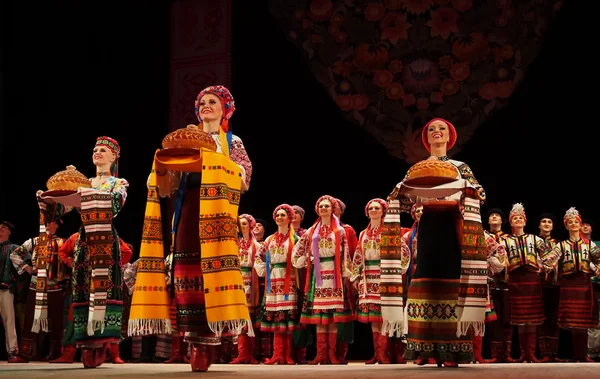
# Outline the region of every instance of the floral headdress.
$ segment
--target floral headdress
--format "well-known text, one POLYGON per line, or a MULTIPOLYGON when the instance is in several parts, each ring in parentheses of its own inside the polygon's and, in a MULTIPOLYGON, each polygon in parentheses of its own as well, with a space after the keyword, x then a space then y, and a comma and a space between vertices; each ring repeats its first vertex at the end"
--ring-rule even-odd
POLYGON ((382 219, 387 213, 388 209, 388 205, 386 201, 382 199, 378 198, 374 198, 368 202, 365 208, 365 214, 368 218, 369 216, 369 208, 373 202, 376 202, 380 204, 382 208, 382 213, 383 211, 382 219))
POLYGON ((278 206, 277 206, 274 211, 272 216, 274 221, 275 221, 276 217, 278 211, 282 209, 288 214, 289 222, 291 224, 293 217, 294 213, 294 209, 290 205, 286 204, 282 204, 278 206))
POLYGON ((512 208, 509 214, 509 222, 515 216, 520 215, 518 216, 523 216, 526 221, 526 218, 525 209, 522 203, 515 203, 512 208))
POLYGON ((243 218, 247 220, 249 224, 249 228, 251 232, 252 231, 256 225, 256 221, 253 216, 252 216, 249 214, 242 214, 237 218, 241 219, 243 218))
POLYGON ((572 218, 574 218, 578 219, 580 223, 582 223, 582 219, 579 212, 576 208, 572 207, 567 210, 563 219, 563 221, 566 227, 566 225, 568 220, 572 218))
POLYGON ((203 96, 210 94, 217 96, 221 102, 222 108, 223 119, 221 123, 220 133, 220 137, 223 153, 227 156, 229 156, 229 150, 232 140, 232 132, 229 126, 228 122, 235 110, 235 103, 233 97, 228 89, 221 85, 216 85, 214 86, 210 86, 202 90, 198 95, 194 103, 195 113, 199 121, 202 122, 200 111, 200 102, 203 96))
POLYGON ((332 208, 332 214, 336 214, 335 213, 338 209, 339 205, 338 200, 333 197, 329 195, 322 195, 317 201, 315 205, 315 211, 319 216, 319 203, 324 200, 329 200, 331 204, 332 208))

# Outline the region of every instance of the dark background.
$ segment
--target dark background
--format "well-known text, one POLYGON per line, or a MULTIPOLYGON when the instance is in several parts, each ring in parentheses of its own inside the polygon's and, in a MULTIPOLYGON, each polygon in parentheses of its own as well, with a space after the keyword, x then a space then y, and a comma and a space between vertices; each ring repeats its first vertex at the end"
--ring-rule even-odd
MULTIPOLYGON (((154 151, 169 130, 169 1, 150 2, 126 1, 120 3, 49 1, 40 2, 2 1, 0 103, 1 107, 0 218, 12 221, 17 229, 11 239, 18 244, 37 234, 38 209, 34 196, 50 176, 72 164, 89 177, 95 175, 91 157, 96 137, 106 134, 118 140, 122 150, 119 174, 130 182, 127 203, 115 223, 121 237, 139 249, 146 198, 146 180, 154 151)), ((391 157, 377 141, 359 127, 345 120, 338 108, 308 70, 299 51, 286 40, 277 23, 264 8, 251 1, 233 1, 232 84, 237 110, 230 124, 243 141, 255 168, 250 191, 243 196, 240 211, 270 220, 273 209, 280 203, 298 204, 306 209, 305 228, 317 218, 313 210, 316 199, 325 193, 341 198, 348 207, 343 219, 359 232, 368 224, 363 207, 373 197, 385 198, 409 167, 404 161, 391 157)), ((553 212, 560 220, 569 206, 576 206, 585 218, 597 218, 600 210, 596 197, 597 121, 592 101, 597 98, 596 75, 591 69, 590 24, 581 18, 587 13, 582 2, 567 2, 547 33, 546 44, 507 106, 481 127, 455 158, 468 163, 489 196, 484 210, 498 206, 508 213, 513 202, 523 202, 530 220, 525 231, 537 233, 536 217, 542 212, 553 212)), ((69 214, 60 233, 65 237, 76 231, 80 223, 76 214, 69 214)), ((567 235, 559 221, 554 235, 562 239, 567 235)), ((408 226, 413 222, 408 218, 402 222, 408 226)))

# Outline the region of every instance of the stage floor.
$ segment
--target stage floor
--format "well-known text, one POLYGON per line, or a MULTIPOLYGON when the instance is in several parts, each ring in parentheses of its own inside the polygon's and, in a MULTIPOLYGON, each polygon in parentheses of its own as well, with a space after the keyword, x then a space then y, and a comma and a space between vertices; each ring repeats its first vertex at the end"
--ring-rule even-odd
POLYGON ((205 378, 276 379, 328 379, 332 378, 357 379, 366 379, 370 378, 385 379, 425 378, 433 377, 440 378, 474 378, 481 379, 500 378, 504 379, 517 378, 567 378, 571 379, 598 378, 600 374, 600 363, 499 364, 473 365, 463 365, 457 369, 440 368, 430 365, 419 367, 411 363, 404 365, 381 365, 367 366, 360 362, 345 365, 307 366, 225 365, 220 364, 212 365, 207 373, 191 373, 189 364, 125 364, 121 365, 105 364, 95 369, 83 369, 82 363, 66 364, 52 364, 40 363, 16 364, 0 363, 0 377, 20 378, 111 378, 179 378, 183 375, 188 378, 193 377, 205 378))

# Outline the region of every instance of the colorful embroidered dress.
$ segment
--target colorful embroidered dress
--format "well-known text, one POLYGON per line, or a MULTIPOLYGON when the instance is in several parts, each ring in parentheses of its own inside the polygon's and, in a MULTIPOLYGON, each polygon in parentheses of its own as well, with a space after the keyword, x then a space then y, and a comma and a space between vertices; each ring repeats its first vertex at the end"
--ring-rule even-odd
POLYGON ((117 343, 121 340, 122 309, 123 305, 120 240, 112 221, 120 212, 125 202, 127 195, 128 182, 124 179, 110 176, 106 181, 95 188, 81 190, 82 205, 81 214, 83 225, 80 229, 72 261, 72 313, 74 328, 74 337, 78 347, 99 347, 106 342, 117 343), (103 264, 94 264, 93 260, 102 260, 103 264), (97 220, 111 221, 108 224, 97 220))
POLYGON ((358 279, 358 321, 364 323, 374 323, 381 324, 383 321, 381 314, 381 301, 379 288, 380 280, 380 249, 381 227, 364 229, 360 234, 358 240, 358 245, 352 261, 352 272, 351 281, 358 279))
POLYGON ((261 245, 256 255, 254 266, 258 276, 265 279, 264 313, 260 321, 261 332, 281 332, 298 328, 297 290, 296 273, 292 266, 288 267, 289 257, 292 253, 293 245, 292 241, 298 240, 296 235, 290 238, 289 233, 285 234, 277 232, 267 238, 265 243, 261 245), (288 282, 288 290, 286 290, 286 277, 288 282))
POLYGON ((240 264, 248 308, 249 312, 254 324, 258 326, 257 324, 256 314, 260 306, 258 282, 256 271, 254 271, 255 257, 261 246, 261 244, 253 238, 246 240, 244 238, 240 238, 238 243, 239 249, 240 264))
POLYGON ((328 225, 322 225, 321 222, 311 227, 300 239, 294 248, 292 259, 293 267, 302 268, 307 267, 307 283, 304 291, 306 295, 301 315, 300 324, 327 324, 353 321, 351 310, 345 308, 344 295, 344 289, 342 283, 342 277, 351 277, 351 262, 349 256, 344 228, 338 224, 333 227, 328 225))

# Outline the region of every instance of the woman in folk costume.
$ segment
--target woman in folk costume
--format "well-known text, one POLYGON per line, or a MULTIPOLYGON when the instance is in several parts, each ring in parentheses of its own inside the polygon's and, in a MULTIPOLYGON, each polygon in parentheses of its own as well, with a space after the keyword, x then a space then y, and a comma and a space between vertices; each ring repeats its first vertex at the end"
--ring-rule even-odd
POLYGON ((574 208, 570 208, 565 214, 563 222, 569 234, 569 238, 557 244, 542 260, 547 270, 557 270, 559 277, 560 294, 558 320, 558 324, 561 328, 570 329, 572 333, 573 355, 573 360, 577 362, 594 362, 587 355, 587 328, 597 328, 599 321, 598 305, 595 299, 592 283, 592 277, 600 275, 598 267, 600 263, 600 250, 594 242, 584 238, 581 232, 582 221, 579 212, 574 208))
POLYGON ((81 198, 81 206, 80 210, 82 223, 72 257, 67 259, 72 269, 72 299, 69 317, 73 323, 73 338, 77 347, 82 349, 82 362, 85 368, 94 368, 101 365, 106 357, 106 351, 110 345, 111 352, 117 352, 121 336, 121 320, 123 308, 121 261, 121 242, 112 221, 121 211, 127 196, 128 181, 118 177, 118 159, 120 155, 120 147, 116 140, 105 136, 97 137, 92 157, 96 170, 96 176, 90 179, 91 188, 78 187, 81 198))
POLYGON ((263 304, 263 313, 260 320, 260 328, 262 332, 274 332, 273 347, 273 356, 264 363, 266 364, 296 364, 292 357, 293 349, 292 343, 293 339, 292 332, 299 328, 298 321, 299 317, 297 305, 297 283, 296 272, 291 261, 293 249, 298 239, 291 224, 294 213, 293 208, 285 203, 275 208, 273 218, 277 225, 278 231, 266 239, 256 254, 254 268, 259 277, 265 277, 265 292, 263 304))
POLYGON ((26 272, 32 275, 30 282, 25 311, 24 327, 20 337, 20 348, 19 355, 23 360, 22 364, 32 360, 41 360, 42 339, 38 338, 39 334, 43 332, 48 333, 50 340, 50 352, 48 360, 53 360, 60 357, 62 349, 64 302, 64 292, 70 290, 70 281, 71 271, 58 257, 58 252, 65 240, 57 236, 56 232, 62 223, 61 218, 66 208, 61 204, 45 204, 40 198, 42 191, 38 191, 37 196, 40 209, 40 235, 29 239, 10 254, 10 258, 19 276, 26 272))
MULTIPOLYGON (((249 313, 255 329, 255 333, 258 333, 259 322, 257 322, 257 312, 260 306, 259 300, 258 277, 254 269, 255 257, 261 245, 254 237, 251 232, 255 226, 256 222, 253 216, 246 214, 239 215, 239 221, 242 235, 239 239, 238 244, 241 270, 249 313)), ((233 364, 256 364, 261 363, 254 358, 255 337, 249 337, 246 330, 238 336, 237 346, 238 348, 238 356, 229 363, 233 364)))
POLYGON ((381 333, 400 336, 404 328, 404 323, 408 323, 407 345, 404 359, 415 359, 415 364, 424 365, 433 357, 439 366, 458 367, 458 361, 472 361, 472 346, 470 332, 483 336, 487 293, 486 274, 487 270, 486 251, 479 210, 481 202, 485 201, 485 194, 467 164, 447 158, 447 152, 455 143, 457 136, 456 130, 450 122, 442 119, 433 119, 424 126, 422 133, 422 142, 431 154, 429 159, 450 162, 456 169, 456 177, 462 187, 453 195, 443 199, 419 198, 418 203, 423 203, 423 214, 419 222, 418 252, 415 272, 408 288, 406 308, 406 319, 403 305, 402 266, 401 244, 399 211, 410 211, 410 202, 402 198, 404 180, 398 184, 388 198, 389 209, 382 229, 381 264, 381 281, 382 313, 384 320, 381 333))
POLYGON ((338 324, 353 321, 353 316, 351 310, 346 308, 344 293, 345 283, 351 275, 351 261, 349 257, 345 231, 334 213, 339 205, 335 199, 327 194, 319 198, 315 206, 315 210, 319 217, 315 224, 308 229, 295 246, 292 258, 293 265, 298 268, 307 268, 306 284, 304 289, 305 297, 300 320, 300 324, 315 324, 317 336, 317 352, 316 357, 310 364, 341 364, 336 355, 337 347, 338 324))
MULTIPOLYGON (((505 246, 508 257, 507 271, 509 287, 510 309, 510 321, 512 325, 518 325, 519 341, 521 356, 516 362, 528 362, 537 363, 541 362, 535 357, 537 342, 537 327, 542 324, 545 319, 539 273, 544 271, 541 260, 548 251, 545 240, 538 236, 525 233, 526 217, 525 209, 521 203, 515 203, 509 214, 509 222, 512 228, 512 233, 504 237, 501 241, 505 246)), ((512 342, 508 340, 506 348, 506 361, 511 363, 516 361, 511 358, 509 350, 512 342)))
MULTIPOLYGON (((403 285, 408 289, 416 268, 416 263, 418 239, 418 225, 423 212, 423 206, 415 204, 413 204, 410 212, 411 216, 414 221, 412 227, 407 230, 402 236, 401 242, 402 268, 403 275, 402 280, 403 285)), ((401 339, 401 337, 389 337, 388 348, 388 353, 390 357, 390 362, 397 364, 406 364, 406 360, 403 357, 406 345, 401 339)), ((431 357, 428 363, 435 364, 435 360, 431 357)), ((404 293, 403 301, 406 302, 406 296, 407 292, 404 293)))
MULTIPOLYGON (((344 295, 346 306, 344 307, 352 312, 353 317, 350 322, 338 323, 338 332, 336 352, 336 356, 342 365, 348 364, 346 357, 348 351, 349 345, 354 342, 354 321, 356 316, 355 309, 357 302, 357 295, 354 290, 349 281, 347 279, 348 287, 345 288, 344 295)), ((349 258, 352 259, 352 255, 356 249, 358 242, 358 237, 356 232, 352 226, 342 221, 342 217, 346 209, 346 205, 340 198, 335 198, 339 205, 334 214, 340 222, 340 225, 344 228, 346 236, 346 240, 348 248, 349 258)), ((349 264, 351 268, 351 260, 349 264)))
MULTIPOLYGON (((229 90, 222 85, 208 87, 200 92, 195 102, 195 112, 200 124, 196 126, 212 136, 217 146, 217 151, 202 150, 202 172, 183 172, 167 169, 156 161, 148 181, 149 190, 140 260, 147 258, 149 263, 160 261, 160 265, 145 277, 143 271, 138 274, 137 283, 160 284, 164 286, 164 267, 161 228, 155 227, 160 218, 159 196, 168 197, 177 191, 177 198, 174 217, 173 293, 177 306, 177 329, 185 334, 184 340, 193 345, 190 360, 192 371, 207 371, 212 361, 213 347, 220 345, 222 333, 228 331, 237 336, 247 326, 249 337, 254 335, 246 302, 237 246, 238 239, 237 220, 240 195, 249 188, 252 171, 252 166, 241 139, 233 134, 229 126, 229 120, 236 109, 234 100, 229 90)), ((168 299, 135 290, 129 325, 129 334, 154 334, 171 331, 168 310, 168 299), (158 317, 155 310, 160 310, 158 317)))
POLYGON ((381 305, 379 288, 380 276, 380 244, 382 221, 387 211, 387 203, 382 199, 376 198, 369 201, 365 209, 365 215, 370 218, 369 226, 359 234, 357 247, 352 259, 352 275, 350 279, 358 293, 358 313, 357 320, 362 323, 371 323, 374 352, 374 357, 364 364, 390 364, 387 354, 388 336, 381 334, 381 326, 383 322, 381 314, 381 305))

